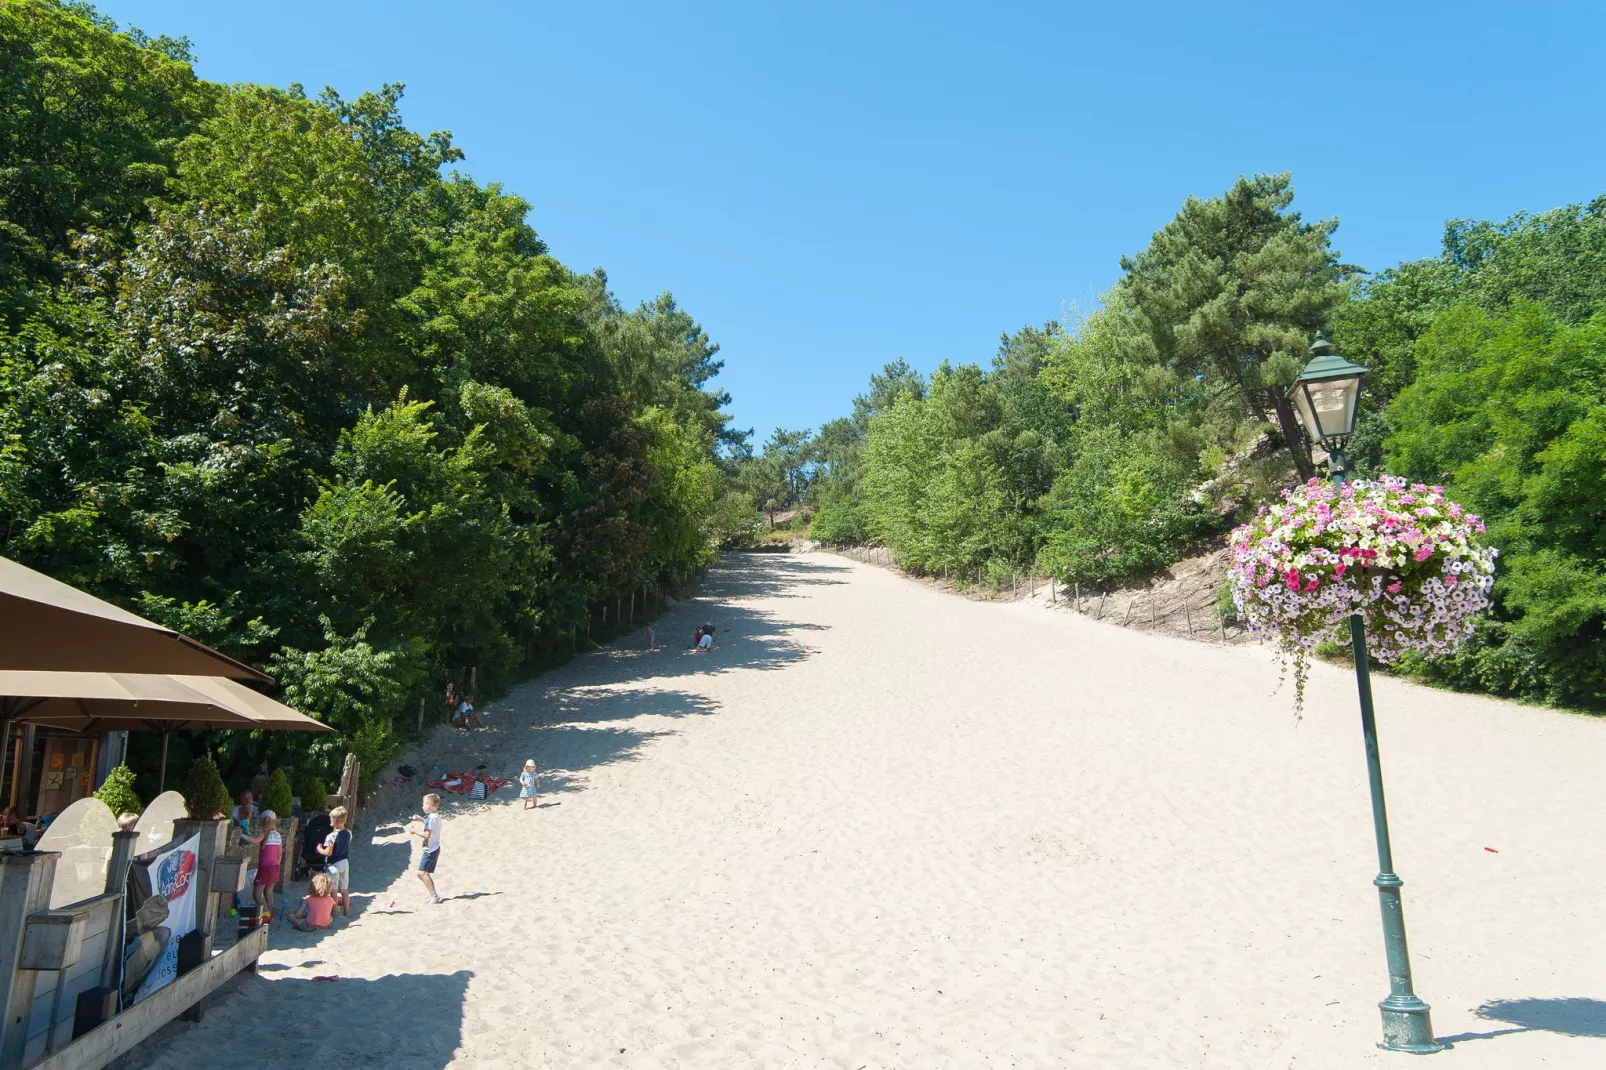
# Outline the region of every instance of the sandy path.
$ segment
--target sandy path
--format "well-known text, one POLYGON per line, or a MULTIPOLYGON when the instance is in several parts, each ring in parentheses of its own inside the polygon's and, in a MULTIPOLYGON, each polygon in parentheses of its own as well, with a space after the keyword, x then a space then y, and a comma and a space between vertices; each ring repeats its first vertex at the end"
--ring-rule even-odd
MULTIPOLYGON (((417 800, 384 800, 368 813, 353 862, 361 915, 319 939, 277 931, 260 977, 231 985, 198 1025, 175 1025, 125 1063, 132 1067, 483 1066, 504 1060, 535 1067, 1361 1067, 1409 1061, 1377 1050, 1377 1001, 1386 993, 1364 765, 1351 675, 1318 666, 1297 727, 1267 651, 1171 641, 1032 607, 971 603, 836 556, 740 557, 713 571, 702 597, 657 623, 657 635, 683 642, 702 618, 725 628, 713 655, 642 651, 639 635, 532 682, 492 707, 490 732, 440 736, 431 757, 476 758, 511 776, 527 754, 553 773, 550 805, 526 814, 508 790, 488 804, 449 803, 439 881, 448 903, 425 906, 401 837, 370 821, 410 813, 417 800)), ((1465 1067, 1606 1066, 1606 791, 1606 722, 1378 681, 1382 747, 1418 986, 1452 1048, 1433 1064, 1465 1067)))

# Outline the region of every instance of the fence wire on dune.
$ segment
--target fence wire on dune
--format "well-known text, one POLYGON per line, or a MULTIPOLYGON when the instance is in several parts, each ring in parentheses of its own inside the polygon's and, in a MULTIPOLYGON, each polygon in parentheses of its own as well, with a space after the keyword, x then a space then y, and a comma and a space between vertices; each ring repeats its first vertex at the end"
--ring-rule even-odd
POLYGON ((990 570, 979 568, 962 578, 947 572, 923 575, 905 571, 895 553, 888 547, 869 545, 830 549, 834 553, 867 564, 885 568, 971 600, 995 602, 1033 602, 1052 609, 1073 612, 1120 627, 1159 633, 1204 642, 1235 644, 1260 641, 1233 616, 1223 613, 1219 599, 1221 578, 1226 574, 1225 549, 1187 559, 1146 583, 1132 586, 1064 584, 1051 575, 1033 570, 990 570))

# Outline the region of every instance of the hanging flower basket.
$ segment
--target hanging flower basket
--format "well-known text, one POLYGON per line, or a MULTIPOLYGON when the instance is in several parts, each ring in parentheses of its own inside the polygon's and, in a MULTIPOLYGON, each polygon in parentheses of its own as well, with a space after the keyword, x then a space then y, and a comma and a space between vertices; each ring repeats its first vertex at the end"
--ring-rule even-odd
POLYGON ((1253 633, 1274 641, 1284 671, 1292 662, 1296 688, 1296 712, 1301 709, 1310 654, 1321 641, 1350 642, 1347 619, 1358 612, 1365 625, 1370 655, 1387 664, 1412 651, 1430 658, 1453 652, 1471 633, 1476 615, 1489 607, 1497 550, 1481 545, 1485 524, 1443 497, 1443 490, 1387 476, 1377 481, 1356 480, 1339 486, 1315 479, 1284 493, 1282 506, 1260 509, 1253 520, 1232 532, 1229 544, 1229 578, 1237 611, 1253 633))

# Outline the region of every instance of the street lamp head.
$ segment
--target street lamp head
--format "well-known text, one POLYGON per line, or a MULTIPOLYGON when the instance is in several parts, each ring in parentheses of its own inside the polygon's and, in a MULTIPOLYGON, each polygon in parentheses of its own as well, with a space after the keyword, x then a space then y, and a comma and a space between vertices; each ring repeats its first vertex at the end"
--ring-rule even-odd
POLYGON ((1289 389, 1288 395, 1312 443, 1322 443, 1346 439, 1353 433, 1361 384, 1367 372, 1366 368, 1350 363, 1339 354, 1335 346, 1319 333, 1309 350, 1312 358, 1289 389))

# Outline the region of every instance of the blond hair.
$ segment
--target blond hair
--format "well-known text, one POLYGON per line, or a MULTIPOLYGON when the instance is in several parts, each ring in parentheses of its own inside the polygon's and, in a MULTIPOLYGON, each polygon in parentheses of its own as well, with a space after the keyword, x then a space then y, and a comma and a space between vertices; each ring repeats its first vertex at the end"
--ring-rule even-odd
POLYGON ((423 802, 438 809, 441 797, 436 793, 430 793, 423 796, 423 802))
POLYGON ((348 816, 348 810, 343 806, 337 806, 329 812, 329 816, 332 823, 338 825, 344 825, 348 816))
POLYGON ((313 897, 328 897, 332 895, 332 882, 327 873, 317 872, 312 875, 310 882, 310 892, 313 897))
POLYGON ((117 826, 120 831, 125 831, 134 830, 140 815, 132 812, 124 812, 117 817, 117 826))
POLYGON ((262 812, 261 818, 264 831, 275 831, 278 826, 278 820, 277 816, 272 810, 262 812))

